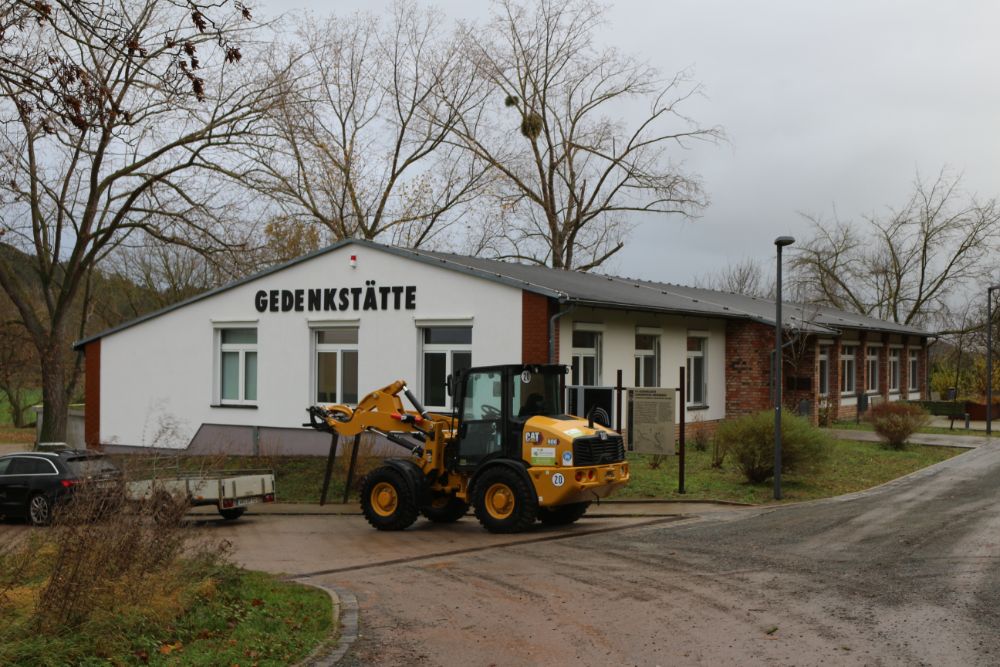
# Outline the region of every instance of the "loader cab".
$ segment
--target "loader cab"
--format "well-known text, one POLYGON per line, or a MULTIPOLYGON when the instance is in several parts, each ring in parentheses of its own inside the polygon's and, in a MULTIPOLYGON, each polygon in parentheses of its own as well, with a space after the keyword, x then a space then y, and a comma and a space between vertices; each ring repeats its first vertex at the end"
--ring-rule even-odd
POLYGON ((558 417, 563 415, 561 386, 568 367, 560 365, 505 365, 501 366, 470 368, 448 379, 456 399, 454 403, 458 412, 457 467, 461 469, 474 468, 493 458, 521 458, 521 441, 525 424, 531 417, 539 415, 558 417))

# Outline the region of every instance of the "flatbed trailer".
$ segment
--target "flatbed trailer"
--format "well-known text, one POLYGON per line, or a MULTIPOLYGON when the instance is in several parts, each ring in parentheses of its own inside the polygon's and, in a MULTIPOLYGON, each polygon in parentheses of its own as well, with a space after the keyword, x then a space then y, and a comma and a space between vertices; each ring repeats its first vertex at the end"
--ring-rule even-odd
POLYGON ((192 506, 215 506, 223 517, 228 520, 238 519, 253 504, 275 502, 275 487, 273 471, 267 470, 232 470, 228 471, 216 471, 174 472, 169 475, 155 474, 149 479, 128 482, 126 486, 126 498, 140 502, 182 502, 192 506))

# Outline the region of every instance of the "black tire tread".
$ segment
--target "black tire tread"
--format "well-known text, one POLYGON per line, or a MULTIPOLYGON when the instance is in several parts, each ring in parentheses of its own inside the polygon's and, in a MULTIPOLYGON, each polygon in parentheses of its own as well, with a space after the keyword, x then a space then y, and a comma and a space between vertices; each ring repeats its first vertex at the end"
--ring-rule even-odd
POLYGON ((477 480, 473 496, 474 500, 475 514, 481 525, 490 532, 506 534, 523 532, 528 529, 535 523, 538 512, 537 498, 533 486, 514 470, 499 465, 483 472, 477 480), (497 482, 505 483, 515 494, 515 510, 511 516, 502 520, 494 519, 485 508, 484 496, 487 489, 497 482))
POLYGON ((538 516, 539 520, 545 525, 554 526, 560 526, 572 524, 578 520, 585 514, 591 503, 589 502, 580 502, 546 508, 540 508, 538 516))
POLYGON ((365 477, 361 487, 361 509, 368 523, 378 530, 389 531, 403 530, 415 522, 419 514, 414 490, 399 470, 389 466, 383 466, 374 470, 365 477), (391 484, 395 487, 398 499, 396 511, 390 517, 384 517, 375 512, 370 503, 370 495, 372 487, 379 482, 386 482, 391 484))
POLYGON ((469 504, 456 497, 453 496, 448 498, 448 503, 444 507, 436 508, 429 504, 422 507, 420 511, 423 516, 429 520, 436 523, 453 523, 463 518, 469 510, 469 504))
POLYGON ((237 508, 223 509, 219 509, 219 513, 225 521, 233 521, 238 519, 245 513, 246 509, 242 507, 237 508))

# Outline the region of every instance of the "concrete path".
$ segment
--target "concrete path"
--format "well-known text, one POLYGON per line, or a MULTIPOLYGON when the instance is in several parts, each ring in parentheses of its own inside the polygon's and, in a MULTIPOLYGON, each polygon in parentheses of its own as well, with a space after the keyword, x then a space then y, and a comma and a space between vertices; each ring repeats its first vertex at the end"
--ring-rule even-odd
MULTIPOLYGON (((990 440, 984 436, 979 436, 955 434, 915 434, 908 439, 909 444, 963 448, 971 449, 989 444, 990 440)), ((870 431, 847 429, 832 429, 826 429, 832 436, 838 439, 868 442, 881 442, 881 438, 875 433, 870 431)), ((995 443, 1000 444, 999 438, 995 443)))

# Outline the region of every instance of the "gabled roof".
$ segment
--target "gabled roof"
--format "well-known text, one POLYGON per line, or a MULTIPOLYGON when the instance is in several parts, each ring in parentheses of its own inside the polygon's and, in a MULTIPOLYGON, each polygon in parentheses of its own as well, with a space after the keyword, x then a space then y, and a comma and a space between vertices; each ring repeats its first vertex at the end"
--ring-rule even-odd
MULTIPOLYGON (((568 304, 695 316, 749 320, 774 325, 775 300, 712 290, 592 273, 584 273, 447 253, 399 248, 357 239, 345 240, 162 309, 147 314, 77 342, 73 346, 78 350, 88 343, 186 306, 353 244, 536 293, 568 304)), ((837 336, 845 327, 903 334, 928 335, 923 330, 827 307, 784 302, 783 319, 787 326, 801 332, 837 336)))

